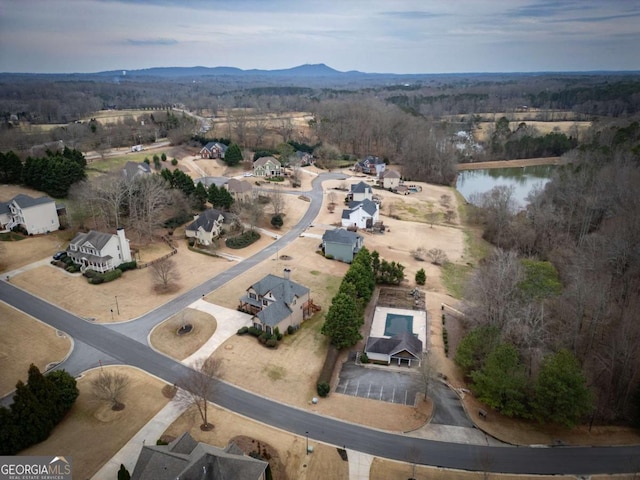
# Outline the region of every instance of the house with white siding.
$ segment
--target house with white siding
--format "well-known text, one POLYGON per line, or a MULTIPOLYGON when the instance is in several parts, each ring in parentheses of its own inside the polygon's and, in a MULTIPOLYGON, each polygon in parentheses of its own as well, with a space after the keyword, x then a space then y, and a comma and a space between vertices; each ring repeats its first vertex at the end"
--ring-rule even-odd
POLYGON ((132 257, 128 239, 126 238, 124 228, 118 228, 116 234, 110 234, 92 230, 87 233, 79 233, 72 239, 66 250, 67 255, 77 264, 81 266, 81 272, 90 269, 102 273, 113 270, 123 263, 132 261, 132 257))
POLYGON ((348 204, 348 208, 343 210, 341 220, 341 225, 346 228, 352 228, 356 227, 360 229, 371 228, 379 221, 379 205, 368 199, 358 202, 351 202, 348 204))
POLYGON ((34 198, 24 194, 18 194, 11 201, 0 203, 0 228, 3 230, 10 230, 17 226, 23 227, 29 235, 48 233, 59 229, 60 225, 55 201, 49 197, 45 196, 34 198))
POLYGON ((222 229, 222 225, 224 221, 224 216, 217 210, 212 208, 206 210, 195 217, 194 221, 185 228, 185 234, 187 238, 195 238, 198 244, 208 246, 212 244, 213 240, 219 236, 222 229))

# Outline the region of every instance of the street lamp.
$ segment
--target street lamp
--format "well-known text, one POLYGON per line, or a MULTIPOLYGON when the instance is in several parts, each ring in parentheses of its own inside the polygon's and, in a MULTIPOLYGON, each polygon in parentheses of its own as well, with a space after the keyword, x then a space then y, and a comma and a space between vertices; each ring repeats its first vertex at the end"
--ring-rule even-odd
POLYGON ((308 456, 309 450, 308 435, 309 435, 308 431, 305 432, 306 438, 306 453, 308 456))
POLYGON ((113 309, 110 309, 112 321, 113 321, 114 317, 114 314, 113 309))
POLYGON ((115 295, 115 299, 116 305, 117 314, 120 315, 118 301, 118 297, 119 296, 115 295))

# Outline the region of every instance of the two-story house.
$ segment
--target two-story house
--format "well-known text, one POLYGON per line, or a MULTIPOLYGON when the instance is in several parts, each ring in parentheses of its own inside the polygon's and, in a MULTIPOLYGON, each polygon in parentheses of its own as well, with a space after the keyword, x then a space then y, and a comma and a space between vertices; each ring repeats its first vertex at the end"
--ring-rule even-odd
POLYGON ((152 173, 150 165, 145 162, 136 162, 128 161, 123 168, 122 171, 123 176, 128 179, 133 179, 137 177, 147 175, 151 175, 152 173))
POLYGON ((368 199, 366 199, 360 202, 350 202, 347 209, 342 210, 341 225, 346 228, 352 228, 356 227, 360 229, 371 228, 379 221, 379 205, 368 199))
POLYGON ((200 151, 201 158, 214 159, 224 159, 227 148, 227 145, 217 142, 208 142, 200 151))
POLYGON ((261 157, 254 161, 253 166, 253 172, 254 176, 259 177, 282 176, 282 167, 280 162, 275 158, 271 156, 267 156, 265 157, 261 157))
POLYGON ((376 156, 369 155, 364 158, 356 163, 354 166, 354 171, 372 175, 379 176, 386 169, 386 165, 383 160, 376 156))
POLYGON ((89 269, 102 273, 115 269, 122 263, 130 262, 132 258, 130 247, 123 228, 118 228, 116 234, 110 234, 91 230, 87 233, 79 233, 72 239, 66 250, 67 255, 77 264, 81 266, 82 271, 89 269))
POLYGON ((372 187, 364 182, 358 182, 360 183, 350 185, 350 190, 347 196, 347 201, 354 201, 358 202, 362 201, 366 199, 373 200, 373 192, 372 187))
POLYGON ((379 186, 383 187, 384 189, 391 190, 395 191, 399 186, 403 184, 400 173, 394 170, 386 170, 382 172, 378 181, 379 186))
POLYGON ((0 203, 0 227, 4 230, 10 230, 17 226, 23 227, 29 235, 47 233, 58 230, 60 226, 56 205, 53 199, 46 196, 34 198, 24 194, 18 194, 11 201, 0 203))
POLYGON ((364 238, 359 234, 340 228, 341 229, 328 230, 323 234, 322 241, 322 248, 326 257, 330 257, 346 263, 351 263, 354 257, 363 246, 364 242, 364 238))
POLYGON ((240 310, 250 313, 254 315, 252 320, 254 327, 271 334, 277 326, 283 334, 289 326, 298 328, 305 318, 307 310, 311 304, 310 297, 310 289, 290 280, 290 270, 285 269, 283 278, 270 274, 248 288, 245 295, 240 298, 240 310))
POLYGON ((201 245, 208 246, 212 244, 213 240, 219 236, 221 232, 224 219, 223 215, 217 210, 213 209, 208 209, 195 217, 193 222, 185 228, 185 234, 187 238, 195 238, 197 243, 201 245))
POLYGON ((234 178, 230 178, 223 186, 226 188, 236 202, 244 202, 250 200, 253 196, 253 188, 250 182, 243 180, 239 180, 234 178))

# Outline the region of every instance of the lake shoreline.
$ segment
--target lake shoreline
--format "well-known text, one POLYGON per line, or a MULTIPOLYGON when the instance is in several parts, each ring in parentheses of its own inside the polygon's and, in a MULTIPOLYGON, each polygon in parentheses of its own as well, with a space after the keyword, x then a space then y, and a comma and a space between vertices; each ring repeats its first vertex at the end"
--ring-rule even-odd
POLYGON ((507 168, 516 167, 523 167, 543 165, 560 165, 568 162, 562 160, 562 157, 544 157, 542 158, 534 158, 511 160, 492 161, 468 163, 460 163, 456 165, 456 170, 461 171, 485 169, 507 168))

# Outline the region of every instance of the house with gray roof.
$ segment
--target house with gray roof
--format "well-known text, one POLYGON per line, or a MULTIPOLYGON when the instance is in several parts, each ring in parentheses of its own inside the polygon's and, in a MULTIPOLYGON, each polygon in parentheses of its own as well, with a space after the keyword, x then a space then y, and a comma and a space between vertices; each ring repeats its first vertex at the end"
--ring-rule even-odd
POLYGON ((280 162, 275 158, 271 156, 267 156, 265 157, 261 157, 254 161, 253 166, 253 172, 254 176, 259 177, 282 176, 282 166, 280 162))
POLYGON ((364 238, 359 234, 340 228, 341 229, 328 230, 323 234, 322 241, 322 247, 325 257, 330 257, 343 262, 351 263, 354 257, 363 246, 364 238))
POLYGON ((215 209, 211 208, 206 210, 200 214, 195 216, 194 221, 185 228, 185 234, 187 238, 194 238, 198 244, 208 246, 212 244, 213 240, 219 236, 221 232, 224 219, 222 213, 215 209))
POLYGON ((359 182, 359 183, 351 185, 349 193, 347 195, 347 201, 354 201, 358 202, 366 199, 373 200, 373 194, 372 187, 364 182, 359 182))
POLYGON ((399 186, 403 184, 400 173, 395 170, 386 170, 382 172, 378 181, 379 186, 383 187, 385 189, 390 190, 394 190, 399 186))
POLYGON ((128 161, 123 168, 122 171, 123 176, 128 179, 133 179, 139 176, 149 175, 152 173, 150 165, 145 162, 136 162, 128 161))
POLYGON ((212 159, 224 159, 228 146, 219 142, 208 142, 200 151, 201 158, 212 159))
POLYGON ((230 178, 224 185, 224 189, 225 187, 231 195, 234 201, 241 202, 247 201, 251 199, 253 195, 253 188, 251 183, 247 181, 243 180, 239 180, 234 178, 230 178))
POLYGON ((271 334, 277 326, 283 334, 290 325, 297 329, 307 317, 313 304, 310 299, 310 289, 290 280, 290 270, 285 268, 284 277, 269 274, 246 290, 246 294, 240 298, 240 310, 254 315, 253 320, 253 326, 259 329, 271 334))
POLYGON ((351 202, 348 204, 348 208, 343 210, 341 220, 342 227, 349 228, 358 228, 362 229, 367 228, 372 228, 379 220, 379 205, 368 199, 358 202, 351 202))
POLYGON ((417 336, 409 332, 402 332, 390 337, 368 337, 365 348, 365 352, 371 361, 379 362, 383 362, 389 365, 392 361, 400 365, 405 361, 410 367, 413 361, 420 365, 421 361, 423 348, 422 342, 417 336))
POLYGON ((113 270, 123 263, 132 261, 132 257, 128 239, 126 238, 124 228, 118 228, 116 234, 109 234, 92 230, 87 233, 79 233, 72 239, 66 250, 67 255, 77 264, 81 266, 81 272, 90 269, 102 273, 113 270))
POLYGON ((354 165, 354 171, 364 173, 366 174, 379 176, 386 168, 386 164, 383 160, 376 156, 368 155, 354 165))
POLYGON ((139 455, 130 480, 225 480, 230 479, 265 480, 268 463, 262 460, 246 455, 233 442, 223 449, 200 442, 196 442, 189 433, 185 433, 167 445, 144 445, 139 455))
POLYGON ((29 235, 47 233, 58 230, 60 226, 57 208, 54 200, 49 197, 45 196, 34 198, 24 194, 18 194, 14 198, 7 202, 0 202, 0 230, 10 230, 17 226, 24 228, 29 235))

